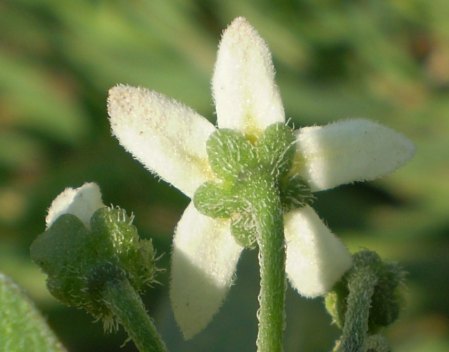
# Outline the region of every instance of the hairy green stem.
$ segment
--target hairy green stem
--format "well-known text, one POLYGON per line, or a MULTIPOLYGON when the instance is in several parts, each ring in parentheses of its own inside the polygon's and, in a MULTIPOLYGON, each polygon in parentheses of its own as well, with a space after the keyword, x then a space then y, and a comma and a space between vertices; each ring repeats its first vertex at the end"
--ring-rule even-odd
POLYGON ((116 316, 127 332, 130 337, 134 342, 139 351, 144 352, 165 352, 166 348, 157 331, 151 319, 146 312, 140 297, 126 279, 109 280, 105 285, 103 295, 106 304, 114 315, 116 316))
POLYGON ((259 309, 258 313, 259 327, 257 342, 258 352, 281 352, 283 341, 285 294, 285 258, 284 235, 282 207, 279 192, 274 182, 268 178, 261 178, 256 180, 251 190, 250 200, 257 231, 257 240, 259 251, 260 278, 259 309))
POLYGON ((363 352, 365 348, 365 344, 367 336, 369 315, 373 293, 378 280, 375 272, 371 267, 366 266, 352 275, 348 281, 349 294, 347 300, 347 310, 345 316, 345 321, 342 336, 340 340, 340 345, 337 350, 339 352, 363 352))

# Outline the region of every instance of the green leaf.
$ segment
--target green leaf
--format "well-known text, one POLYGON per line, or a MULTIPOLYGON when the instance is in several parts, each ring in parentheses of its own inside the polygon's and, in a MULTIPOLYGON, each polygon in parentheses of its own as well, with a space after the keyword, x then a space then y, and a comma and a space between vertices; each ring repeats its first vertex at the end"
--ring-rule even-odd
POLYGON ((58 340, 34 305, 18 286, 7 277, 0 273, 0 351, 25 351, 42 352, 65 351, 64 347, 58 340))

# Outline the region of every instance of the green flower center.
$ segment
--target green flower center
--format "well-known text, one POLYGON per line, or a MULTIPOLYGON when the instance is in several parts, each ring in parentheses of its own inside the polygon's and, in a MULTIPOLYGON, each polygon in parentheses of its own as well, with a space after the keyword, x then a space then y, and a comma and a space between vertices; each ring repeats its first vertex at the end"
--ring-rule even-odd
POLYGON ((207 182, 200 186, 195 193, 193 200, 196 207, 201 213, 214 218, 231 218, 231 232, 239 243, 248 248, 253 248, 256 241, 256 228, 252 213, 252 205, 256 200, 253 191, 259 182, 271 182, 279 194, 284 212, 310 204, 313 197, 307 184, 297 175, 290 174, 295 153, 295 137, 291 128, 281 123, 277 123, 269 126, 256 141, 252 142, 239 132, 228 129, 220 129, 213 133, 207 142, 207 151, 210 165, 219 182, 207 182))

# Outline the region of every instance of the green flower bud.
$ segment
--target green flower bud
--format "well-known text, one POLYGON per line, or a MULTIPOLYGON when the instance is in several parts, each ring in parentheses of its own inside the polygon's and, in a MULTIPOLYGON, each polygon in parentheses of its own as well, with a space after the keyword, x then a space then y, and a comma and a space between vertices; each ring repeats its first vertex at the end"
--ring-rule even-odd
POLYGON ((376 334, 368 337, 367 337, 364 348, 364 352, 391 352, 391 349, 389 344, 385 336, 377 334, 376 334))
POLYGON ((376 332, 381 328, 392 324, 398 318, 403 300, 401 295, 400 288, 404 280, 405 273, 399 265, 394 263, 385 263, 379 268, 378 281, 372 299, 372 307, 370 311, 369 328, 369 332, 376 332))
MULTIPOLYGON (((326 297, 325 302, 327 310, 337 325, 342 328, 348 318, 346 313, 348 309, 347 303, 347 299, 350 292, 362 295, 368 291, 368 287, 360 287, 358 283, 362 283, 368 286, 374 286, 368 320, 368 334, 374 334, 381 328, 392 324, 398 317, 402 301, 399 289, 404 279, 404 273, 398 264, 382 262, 379 256, 374 252, 364 250, 353 255, 353 267, 342 279, 326 297), (372 279, 366 280, 357 280, 361 275, 365 278, 369 277, 372 279)), ((357 317, 348 317, 352 319, 357 317)))
MULTIPOLYGON (((128 217, 123 209, 116 208, 101 207, 92 214, 88 225, 75 215, 66 213, 60 215, 50 223, 49 227, 45 232, 38 236, 31 246, 31 257, 42 269, 48 275, 47 285, 51 293, 62 302, 68 305, 84 309, 97 318, 103 318, 105 325, 112 327, 113 317, 103 298, 102 292, 105 284, 112 281, 126 279, 137 292, 141 292, 154 282, 155 268, 155 255, 151 241, 140 239, 136 229, 132 224, 132 218, 128 217)), ((90 198, 76 196, 68 202, 74 202, 65 208, 82 209, 83 202, 89 202, 90 198)), ((86 191, 86 185, 78 189, 74 190, 78 195, 86 191)), ((50 211, 54 210, 55 203, 51 205, 50 211)), ((91 195, 98 196, 95 191, 91 195)), ((62 203, 58 201, 57 207, 62 203)))

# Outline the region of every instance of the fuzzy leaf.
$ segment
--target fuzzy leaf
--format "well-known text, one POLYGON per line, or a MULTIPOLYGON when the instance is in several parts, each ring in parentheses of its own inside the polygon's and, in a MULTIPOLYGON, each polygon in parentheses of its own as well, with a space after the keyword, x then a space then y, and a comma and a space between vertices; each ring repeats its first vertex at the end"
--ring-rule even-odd
POLYGON ((0 273, 0 351, 22 351, 45 352, 60 352, 65 350, 34 305, 18 286, 7 277, 0 273))

